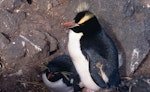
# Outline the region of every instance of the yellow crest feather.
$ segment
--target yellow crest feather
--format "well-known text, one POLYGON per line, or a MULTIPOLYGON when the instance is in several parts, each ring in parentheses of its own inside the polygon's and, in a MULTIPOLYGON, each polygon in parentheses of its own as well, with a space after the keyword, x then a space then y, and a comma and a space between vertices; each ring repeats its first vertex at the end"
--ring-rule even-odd
POLYGON ((87 14, 76 24, 81 24, 87 21, 93 17, 95 16, 92 14, 87 14))
POLYGON ((85 2, 83 2, 79 4, 76 10, 77 12, 77 13, 87 10, 89 10, 89 5, 85 2))

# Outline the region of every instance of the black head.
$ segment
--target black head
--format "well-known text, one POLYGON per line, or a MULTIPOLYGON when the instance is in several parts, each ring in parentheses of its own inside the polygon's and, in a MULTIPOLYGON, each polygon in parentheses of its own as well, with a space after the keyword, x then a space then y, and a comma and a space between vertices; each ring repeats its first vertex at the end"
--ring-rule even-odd
POLYGON ((95 33, 101 29, 101 27, 95 15, 89 11, 87 10, 85 11, 80 12, 75 16, 74 20, 77 25, 77 26, 70 28, 71 29, 75 32, 78 33, 82 32, 84 34, 90 34, 95 33))
POLYGON ((61 73, 65 73, 63 72, 68 73, 70 74, 72 70, 71 70, 73 66, 72 61, 71 63, 71 58, 69 56, 65 55, 61 55, 51 60, 48 64, 47 67, 49 68, 47 69, 43 72, 47 72, 46 73, 47 78, 51 81, 56 81, 62 78, 64 78, 64 75, 61 73))

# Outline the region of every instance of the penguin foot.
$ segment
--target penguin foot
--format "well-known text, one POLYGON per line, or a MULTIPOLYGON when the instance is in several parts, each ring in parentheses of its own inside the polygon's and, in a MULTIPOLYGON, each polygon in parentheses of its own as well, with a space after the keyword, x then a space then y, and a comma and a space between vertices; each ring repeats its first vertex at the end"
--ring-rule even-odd
POLYGON ((87 88, 83 88, 82 92, 96 92, 92 90, 87 88))

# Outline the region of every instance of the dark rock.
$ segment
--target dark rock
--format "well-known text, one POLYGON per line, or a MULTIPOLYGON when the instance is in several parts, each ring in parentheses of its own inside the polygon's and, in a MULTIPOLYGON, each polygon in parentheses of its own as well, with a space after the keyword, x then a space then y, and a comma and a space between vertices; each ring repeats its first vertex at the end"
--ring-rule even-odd
POLYGON ((20 7, 22 7, 24 4, 25 3, 21 0, 1 0, 0 5, 0 9, 3 9, 13 13, 14 12, 18 12, 20 7))
POLYGON ((32 56, 42 51, 44 48, 46 44, 46 41, 44 41, 45 37, 45 35, 40 32, 36 30, 33 30, 29 32, 24 34, 23 33, 18 36, 25 42, 26 49, 27 47, 27 53, 28 51, 27 55, 32 56))
POLYGON ((30 4, 32 4, 33 1, 32 0, 28 0, 26 1, 30 4))
POLYGON ((0 50, 4 49, 9 43, 10 42, 9 39, 7 39, 1 32, 0 34, 0 50))
POLYGON ((0 5, 0 9, 5 9, 9 10, 13 8, 14 6, 14 0, 1 0, 0 5))
POLYGON ((37 5, 36 6, 35 5, 33 9, 37 9, 37 11, 42 12, 44 11, 45 13, 45 11, 48 12, 50 11, 48 10, 52 8, 52 2, 51 4, 52 0, 48 0, 44 1, 45 0, 40 0, 36 2, 33 3, 37 5))
POLYGON ((10 44, 8 44, 6 48, 2 50, 3 56, 2 54, 2 59, 6 60, 11 61, 14 59, 16 60, 17 59, 24 57, 26 52, 25 47, 22 42, 22 40, 18 37, 17 37, 13 40, 12 41, 10 44))
POLYGON ((129 81, 126 81, 122 82, 122 87, 119 88, 120 92, 150 92, 150 78, 149 77, 145 77, 139 76, 141 77, 136 77, 129 81))
POLYGON ((11 40, 11 43, 7 45, 6 49, 3 49, 2 51, 3 55, 2 53, 2 59, 9 61, 16 60, 22 59, 26 60, 26 58, 34 57, 34 60, 38 60, 39 58, 39 60, 45 57, 48 57, 52 51, 57 50, 57 43, 56 39, 55 39, 49 35, 47 34, 49 33, 43 33, 37 30, 31 30, 33 31, 29 31, 25 33, 23 32, 18 36, 11 40))
POLYGON ((50 33, 45 33, 47 40, 48 41, 50 42, 50 54, 58 50, 59 48, 59 44, 56 38, 49 34, 50 33))
POLYGON ((58 44, 58 42, 56 38, 46 31, 49 31, 50 27, 49 22, 48 23, 46 19, 45 21, 45 18, 41 15, 35 14, 35 15, 30 17, 30 18, 23 22, 23 23, 20 28, 21 32, 21 34, 19 35, 22 39, 26 40, 27 44, 27 49, 28 49, 30 53, 31 54, 27 53, 32 56, 33 55, 38 54, 36 53, 42 52, 44 56, 45 53, 45 56, 42 57, 44 57, 48 56, 50 53, 56 50, 58 50, 57 46, 58 44))
POLYGON ((136 71, 134 74, 134 76, 140 76, 141 75, 146 77, 150 77, 150 71, 149 70, 150 64, 149 60, 150 62, 150 51, 149 53, 144 60, 144 61, 136 71))
POLYGON ((133 85, 131 88, 131 92, 150 92, 150 78, 140 78, 142 79, 137 79, 132 81, 132 85, 133 85))
POLYGON ((11 38, 12 34, 14 34, 17 30, 18 28, 20 23, 22 22, 25 17, 25 14, 23 12, 17 13, 11 13, 5 10, 1 10, 3 11, 0 11, 0 18, 1 22, 0 23, 0 32, 2 32, 10 36, 11 38))

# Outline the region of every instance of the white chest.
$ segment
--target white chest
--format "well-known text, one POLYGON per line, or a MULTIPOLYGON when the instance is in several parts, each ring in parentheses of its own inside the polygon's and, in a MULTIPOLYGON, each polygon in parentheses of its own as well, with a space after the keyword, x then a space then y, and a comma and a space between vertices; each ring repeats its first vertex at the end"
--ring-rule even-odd
POLYGON ((67 87, 67 85, 63 83, 62 79, 58 80, 59 81, 53 82, 49 81, 46 76, 46 73, 43 73, 42 76, 43 81, 48 88, 53 92, 73 92, 73 87, 67 87))
POLYGON ((80 47, 80 40, 83 34, 81 33, 76 33, 70 30, 69 36, 68 49, 70 55, 77 71, 81 79, 81 81, 84 85, 86 87, 92 90, 98 90, 99 88, 100 87, 96 85, 91 76, 89 70, 89 63, 83 54, 80 47))

